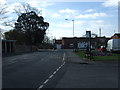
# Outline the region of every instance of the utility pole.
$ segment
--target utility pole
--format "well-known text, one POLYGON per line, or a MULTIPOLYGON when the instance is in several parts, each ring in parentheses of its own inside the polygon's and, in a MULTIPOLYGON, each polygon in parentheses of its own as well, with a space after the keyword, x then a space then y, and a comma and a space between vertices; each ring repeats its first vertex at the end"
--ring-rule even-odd
POLYGON ((101 28, 99 28, 99 34, 101 38, 101 28))

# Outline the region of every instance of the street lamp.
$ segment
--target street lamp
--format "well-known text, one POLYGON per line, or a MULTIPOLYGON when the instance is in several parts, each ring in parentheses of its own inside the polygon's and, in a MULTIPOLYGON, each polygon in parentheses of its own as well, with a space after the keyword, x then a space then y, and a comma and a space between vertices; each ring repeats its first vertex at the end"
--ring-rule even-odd
MULTIPOLYGON (((69 20, 73 22, 73 38, 74 36, 74 20, 69 20)), ((73 52, 75 48, 75 39, 73 42, 73 52)), ((68 20, 70 19, 66 19, 64 20, 68 20)))
MULTIPOLYGON (((73 22, 73 38, 74 36, 74 20, 70 20, 73 22)), ((64 20, 68 20, 70 19, 66 19, 64 20)))

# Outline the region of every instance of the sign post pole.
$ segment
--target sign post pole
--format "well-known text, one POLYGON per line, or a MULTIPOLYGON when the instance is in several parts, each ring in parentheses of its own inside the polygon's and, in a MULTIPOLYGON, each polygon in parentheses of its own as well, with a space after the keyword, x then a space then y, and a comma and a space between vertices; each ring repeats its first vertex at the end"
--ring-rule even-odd
POLYGON ((87 54, 87 58, 91 60, 91 31, 86 31, 86 37, 88 40, 88 44, 86 48, 87 50, 86 49, 88 56, 87 54))

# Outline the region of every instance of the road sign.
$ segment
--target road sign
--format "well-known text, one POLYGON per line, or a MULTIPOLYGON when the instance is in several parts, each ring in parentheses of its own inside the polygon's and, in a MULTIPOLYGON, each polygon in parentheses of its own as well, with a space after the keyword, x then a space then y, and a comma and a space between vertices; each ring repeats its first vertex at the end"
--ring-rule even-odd
POLYGON ((91 37, 91 31, 86 31, 86 37, 89 38, 91 37))

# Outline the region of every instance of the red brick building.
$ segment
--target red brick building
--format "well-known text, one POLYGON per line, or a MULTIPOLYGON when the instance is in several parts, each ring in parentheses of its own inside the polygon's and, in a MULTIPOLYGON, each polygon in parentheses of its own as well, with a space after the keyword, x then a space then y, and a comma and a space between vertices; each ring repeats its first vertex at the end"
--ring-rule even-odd
POLYGON ((113 39, 120 39, 120 33, 116 33, 110 38, 113 39))
MULTIPOLYGON (((56 47, 60 47, 60 45, 62 49, 85 49, 89 42, 89 39, 85 37, 63 37, 62 40, 55 40, 56 47)), ((91 38, 91 47, 94 48, 98 48, 98 47, 103 45, 106 46, 107 45, 107 41, 111 38, 101 37, 94 37, 96 38, 91 38)))

